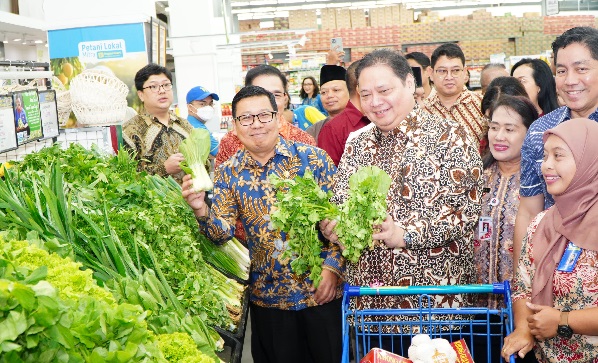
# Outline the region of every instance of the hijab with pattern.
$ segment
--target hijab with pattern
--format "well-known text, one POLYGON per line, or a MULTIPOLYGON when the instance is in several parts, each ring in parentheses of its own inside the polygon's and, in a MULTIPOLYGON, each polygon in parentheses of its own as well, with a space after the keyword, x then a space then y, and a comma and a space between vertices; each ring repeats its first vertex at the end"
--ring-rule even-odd
POLYGON ((543 136, 544 143, 551 134, 557 136, 565 142, 572 152, 576 166, 576 172, 570 184, 562 194, 554 195, 555 205, 547 211, 540 223, 533 237, 533 254, 536 271, 532 284, 532 303, 553 306, 553 275, 569 241, 584 249, 598 251, 598 245, 595 240, 598 232, 598 176, 598 122, 587 119, 572 119, 546 131, 543 136))

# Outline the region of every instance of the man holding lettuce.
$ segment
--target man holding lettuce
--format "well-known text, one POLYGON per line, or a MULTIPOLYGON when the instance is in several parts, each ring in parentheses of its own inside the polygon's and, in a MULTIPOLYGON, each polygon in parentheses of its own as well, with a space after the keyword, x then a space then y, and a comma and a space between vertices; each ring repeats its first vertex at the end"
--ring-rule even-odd
POLYGON ((286 247, 286 235, 270 224, 271 209, 276 201, 276 191, 268 178, 272 175, 285 178, 301 177, 308 171, 312 172, 316 181, 324 191, 329 190, 336 170, 334 163, 324 151, 313 146, 285 139, 279 135, 279 123, 282 117, 277 111, 276 99, 273 94, 258 86, 247 86, 239 91, 232 101, 232 109, 237 135, 244 147, 215 170, 214 185, 214 195, 211 207, 204 202, 205 191, 196 189, 190 176, 184 176, 182 195, 193 210, 198 220, 200 230, 216 243, 223 243, 234 236, 236 226, 235 221, 240 219, 247 236, 247 242, 251 261, 250 298, 252 338, 251 347, 254 362, 261 363, 297 362, 332 363, 340 362, 342 349, 341 318, 341 277, 343 273, 344 263, 337 245, 323 246, 320 256, 324 259, 321 283, 315 289, 308 273, 299 276, 293 273, 289 264, 278 259, 286 247))

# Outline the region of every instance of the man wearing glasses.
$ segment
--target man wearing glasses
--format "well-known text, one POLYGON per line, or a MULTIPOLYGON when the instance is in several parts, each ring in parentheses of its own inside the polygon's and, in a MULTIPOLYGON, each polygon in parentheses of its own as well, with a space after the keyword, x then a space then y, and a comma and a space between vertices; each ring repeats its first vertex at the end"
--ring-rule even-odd
POLYGON ((123 141, 123 147, 135 153, 135 157, 139 162, 137 170, 166 177, 170 175, 181 184, 184 174, 178 164, 183 160, 183 156, 178 150, 180 142, 187 138, 193 127, 188 121, 178 117, 169 109, 173 101, 172 82, 172 73, 164 67, 151 63, 139 70, 135 77, 135 85, 139 99, 143 102, 145 112, 132 118, 124 123, 122 127, 123 141))
POLYGON ((464 126, 469 133, 473 142, 475 142, 475 147, 482 151, 485 147, 485 136, 487 132, 487 125, 480 110, 482 96, 468 90, 465 86, 466 81, 465 56, 460 47, 454 43, 446 43, 435 49, 431 57, 431 65, 428 69, 429 75, 435 87, 424 102, 424 109, 430 113, 438 115, 443 118, 455 120, 464 126))
POLYGON ((322 280, 316 290, 307 276, 309 272, 302 275, 294 275, 288 263, 281 263, 279 257, 286 247, 286 235, 273 228, 270 223, 269 215, 276 198, 276 193, 268 178, 272 175, 292 179, 310 170, 321 188, 326 192, 331 188, 336 167, 326 152, 316 147, 283 138, 279 133, 279 124, 282 120, 273 94, 258 86, 246 86, 233 98, 232 107, 236 132, 244 147, 214 171, 214 196, 211 207, 205 203, 205 192, 196 193, 191 189, 192 182, 188 175, 183 178, 182 195, 193 210, 198 220, 200 231, 216 243, 223 243, 233 237, 236 227, 245 229, 252 267, 250 280, 251 324, 252 333, 251 348, 253 361, 257 363, 276 363, 280 362, 301 363, 308 362, 319 363, 340 362, 342 346, 341 340, 341 286, 344 264, 338 245, 332 244, 322 248, 320 256, 324 258, 322 280), (240 227, 234 225, 237 218, 242 222, 240 227))

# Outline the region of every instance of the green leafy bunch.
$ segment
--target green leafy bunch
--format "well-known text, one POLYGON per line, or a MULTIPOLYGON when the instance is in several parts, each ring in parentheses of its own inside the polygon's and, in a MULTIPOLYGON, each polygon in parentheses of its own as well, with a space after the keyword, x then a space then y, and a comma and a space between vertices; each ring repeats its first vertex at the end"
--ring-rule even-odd
POLYGON ((141 307, 129 304, 118 304, 95 284, 90 274, 74 269, 78 264, 49 253, 25 241, 0 241, 0 326, 0 362, 165 362, 154 340, 154 336, 147 328, 145 321, 146 314, 141 307), (59 288, 52 285, 48 280, 55 282, 59 288), (76 275, 69 278, 68 273, 76 275), (66 273, 60 272, 65 267, 66 273))
POLYGON ((343 255, 349 261, 356 263, 365 248, 373 248, 373 225, 383 222, 387 214, 387 205, 386 198, 392 181, 386 172, 375 166, 360 167, 361 168, 349 178, 348 199, 340 206, 341 214, 340 220, 335 229, 338 237, 344 246, 343 255))
POLYGON ((274 175, 269 176, 271 184, 277 189, 277 200, 270 215, 270 219, 274 227, 286 232, 287 249, 280 255, 280 260, 291 259, 291 268, 296 274, 300 275, 310 271, 309 278, 313 281, 315 288, 320 284, 323 259, 320 255, 322 248, 322 243, 319 238, 316 226, 323 219, 335 219, 338 215, 338 208, 330 202, 331 192, 324 192, 315 180, 311 171, 307 169, 302 177, 298 176, 293 179, 284 179, 274 175))

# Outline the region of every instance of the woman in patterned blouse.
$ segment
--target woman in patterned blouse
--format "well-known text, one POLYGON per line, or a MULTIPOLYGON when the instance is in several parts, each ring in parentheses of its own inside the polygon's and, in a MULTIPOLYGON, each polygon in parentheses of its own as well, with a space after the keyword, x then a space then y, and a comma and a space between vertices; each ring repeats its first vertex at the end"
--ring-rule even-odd
POLYGON ((502 354, 505 359, 511 354, 517 353, 521 356, 533 348, 539 362, 598 362, 598 246, 595 239, 598 234, 598 153, 598 123, 587 119, 572 119, 544 132, 544 155, 541 169, 549 192, 554 196, 555 205, 537 216, 530 225, 523 241, 522 253, 513 286, 514 313, 515 331, 506 338, 502 354))
MULTIPOLYGON (((519 188, 521 149, 527 130, 531 124, 538 116, 536 109, 527 97, 503 95, 494 102, 489 111, 489 125, 488 138, 490 151, 484 157, 484 182, 485 192, 482 198, 482 213, 474 235, 474 252, 477 275, 477 283, 484 284, 511 280, 513 276, 513 252, 512 248, 515 218, 519 203, 519 188)), ((494 295, 487 304, 491 308, 496 308, 499 301, 494 295)))

